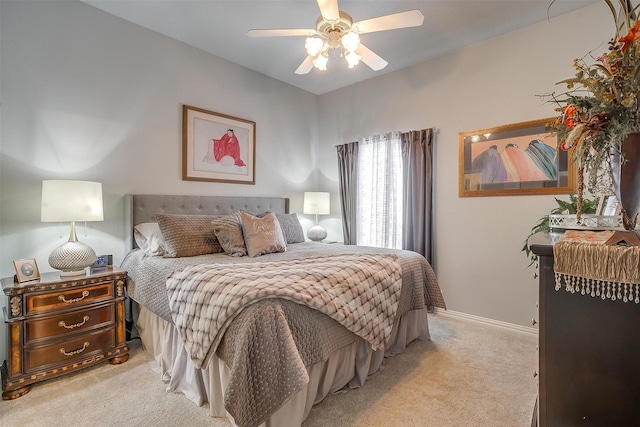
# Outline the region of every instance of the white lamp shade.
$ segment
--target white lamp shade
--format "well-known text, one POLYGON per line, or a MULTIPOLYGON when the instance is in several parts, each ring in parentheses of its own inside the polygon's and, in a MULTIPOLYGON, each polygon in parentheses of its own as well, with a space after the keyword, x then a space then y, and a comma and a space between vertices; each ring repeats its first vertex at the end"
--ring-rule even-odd
POLYGON ((84 269, 95 262, 96 256, 92 248, 77 240, 75 228, 75 222, 92 221, 103 221, 102 184, 97 182, 68 180, 44 180, 42 187, 41 222, 71 222, 69 241, 55 249, 49 256, 49 262, 50 266, 61 271, 61 275, 66 276, 84 274, 84 269))
POLYGON ((308 55, 315 57, 318 55, 323 48, 324 43, 323 40, 317 37, 308 37, 305 41, 305 49, 308 55))
POLYGON ((304 192, 304 198, 303 213, 305 214, 326 215, 330 214, 330 192, 304 192))
POLYGON ((103 213, 102 184, 97 182, 69 180, 43 180, 42 186, 41 222, 69 222, 100 221, 104 220, 103 213))
POLYGON ((362 56, 358 55, 354 50, 346 55, 345 56, 345 60, 346 60, 348 64, 348 68, 352 68, 357 65, 360 61, 362 56))
POLYGON ((356 32, 350 31, 343 35, 341 39, 341 43, 346 50, 350 52, 355 52, 359 46, 360 42, 359 36, 356 32))
POLYGON ((312 62, 313 64, 318 70, 323 71, 327 70, 328 56, 327 52, 321 52, 312 62))

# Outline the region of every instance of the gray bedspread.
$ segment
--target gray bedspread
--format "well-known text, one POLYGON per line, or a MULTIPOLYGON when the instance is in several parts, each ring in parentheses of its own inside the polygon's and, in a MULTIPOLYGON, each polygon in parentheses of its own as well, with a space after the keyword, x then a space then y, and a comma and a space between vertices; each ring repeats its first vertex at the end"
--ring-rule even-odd
MULTIPOLYGON (((230 379, 224 398, 225 407, 239 426, 255 426, 262 422, 308 382, 306 366, 326 360, 332 352, 357 340, 357 336, 328 316, 305 306, 285 299, 268 299, 253 304, 238 313, 228 325, 216 353, 230 368, 230 379), (261 386, 255 387, 257 377, 261 386)), ((121 266, 129 272, 128 293, 136 301, 167 321, 172 322, 167 286, 167 280, 173 272, 198 264, 227 263, 262 263, 281 260, 298 260, 312 257, 347 254, 394 254, 402 270, 402 290, 397 302, 396 318, 410 310, 433 306, 446 308, 433 270, 423 257, 413 252, 365 247, 322 244, 308 242, 287 245, 287 252, 251 258, 245 257, 238 258, 220 254, 186 258, 147 257, 139 249, 131 252, 121 266)))
MULTIPOLYGON (((173 271, 181 269, 187 266, 199 264, 247 262, 248 263, 303 258, 329 254, 378 253, 391 253, 397 255, 402 266, 403 284, 408 281, 412 283, 417 280, 424 283, 424 295, 413 295, 414 300, 408 302, 416 308, 427 307, 447 308, 435 275, 431 267, 421 255, 410 251, 406 251, 359 246, 305 242, 287 245, 287 251, 283 253, 269 254, 254 258, 244 257, 231 257, 224 254, 214 254, 182 258, 147 257, 141 250, 130 251, 120 267, 128 272, 127 292, 131 298, 168 322, 172 322, 171 314, 166 286, 166 280, 173 271), (418 301, 421 296, 423 301, 418 301)), ((407 303, 401 303, 397 310, 401 315, 408 310, 407 303)))
MULTIPOLYGON (((396 255, 368 254, 350 254, 313 257, 256 263, 208 264, 193 265, 172 273, 166 281, 173 321, 180 334, 187 352, 197 368, 203 368, 217 347, 227 327, 241 311, 261 300, 279 298, 293 301, 326 314, 369 343, 373 350, 384 350, 391 333, 401 292, 401 269, 396 255)), ((279 350, 275 347, 270 350, 275 354, 279 350)))

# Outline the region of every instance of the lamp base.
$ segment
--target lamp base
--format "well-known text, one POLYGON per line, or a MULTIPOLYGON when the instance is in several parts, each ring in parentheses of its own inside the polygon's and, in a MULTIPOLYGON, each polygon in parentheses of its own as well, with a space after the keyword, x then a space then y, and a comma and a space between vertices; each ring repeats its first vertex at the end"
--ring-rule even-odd
POLYGON ((82 276, 86 275, 86 268, 83 268, 85 269, 70 271, 60 271, 59 276, 60 274, 60 277, 82 276))
POLYGON ((53 268, 61 271, 60 276, 67 276, 80 275, 85 273, 85 268, 93 264, 96 260, 96 255, 93 249, 86 244, 76 241, 68 241, 54 250, 49 257, 49 265, 53 268))
POLYGON ((309 228, 307 232, 307 237, 311 240, 315 242, 319 242, 323 240, 327 237, 327 233, 325 229, 321 226, 317 224, 309 228))

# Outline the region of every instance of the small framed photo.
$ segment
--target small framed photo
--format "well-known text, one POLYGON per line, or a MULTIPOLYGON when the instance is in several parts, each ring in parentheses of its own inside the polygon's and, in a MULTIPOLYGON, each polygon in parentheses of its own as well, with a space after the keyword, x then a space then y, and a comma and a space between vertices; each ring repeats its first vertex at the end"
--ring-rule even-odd
POLYGON ((40 279, 40 273, 37 266, 35 259, 23 259, 21 260, 15 260, 13 261, 16 273, 16 278, 19 283, 36 280, 40 279))
POLYGON ((620 215, 621 211, 621 207, 615 195, 608 195, 602 195, 599 201, 599 204, 596 213, 597 215, 606 216, 615 216, 620 215))

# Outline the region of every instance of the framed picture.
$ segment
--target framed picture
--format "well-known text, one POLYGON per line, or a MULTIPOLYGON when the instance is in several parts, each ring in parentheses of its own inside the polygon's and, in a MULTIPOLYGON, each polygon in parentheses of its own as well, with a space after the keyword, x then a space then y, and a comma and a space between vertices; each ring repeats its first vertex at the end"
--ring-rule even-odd
POLYGON ((557 135, 547 126, 556 119, 551 118, 462 132, 459 133, 459 197, 558 194, 574 192, 576 171, 576 165, 571 159, 571 153, 559 149, 557 135))
POLYGON ((256 126, 254 122, 185 105, 183 105, 183 151, 182 176, 183 180, 220 182, 250 184, 255 184, 255 152, 256 126))
POLYGON ((616 216, 621 214, 621 207, 615 195, 602 195, 599 202, 596 212, 597 215, 606 216, 616 216))
POLYGON ((35 259, 23 259, 21 260, 15 260, 13 261, 16 273, 16 278, 19 283, 40 279, 40 275, 35 259))

